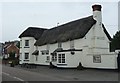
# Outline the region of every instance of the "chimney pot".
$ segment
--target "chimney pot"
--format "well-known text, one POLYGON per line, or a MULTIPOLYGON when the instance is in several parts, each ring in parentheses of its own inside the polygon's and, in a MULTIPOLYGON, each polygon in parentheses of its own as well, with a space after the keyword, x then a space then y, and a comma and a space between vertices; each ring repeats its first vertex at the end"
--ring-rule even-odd
POLYGON ((93 5, 92 7, 94 12, 95 11, 98 10, 96 11, 101 11, 102 6, 100 5, 93 5))

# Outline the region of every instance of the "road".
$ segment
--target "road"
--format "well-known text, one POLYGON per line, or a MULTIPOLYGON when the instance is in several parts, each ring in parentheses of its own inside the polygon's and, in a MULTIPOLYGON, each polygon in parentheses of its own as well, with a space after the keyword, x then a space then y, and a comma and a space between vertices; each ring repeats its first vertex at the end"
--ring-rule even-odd
POLYGON ((20 69, 10 67, 4 66, 3 67, 3 72, 2 70, 3 78, 2 80, 5 81, 46 81, 44 80, 49 81, 68 81, 63 79, 56 77, 52 77, 49 75, 48 75, 41 73, 41 74, 36 72, 32 72, 20 69))
POLYGON ((5 81, 23 81, 21 82, 28 81, 118 81, 118 73, 114 71, 110 71, 98 70, 92 70, 86 69, 88 70, 81 70, 83 71, 79 70, 79 71, 75 69, 62 69, 64 70, 58 69, 50 69, 47 67, 45 67, 41 66, 36 68, 38 69, 18 68, 20 67, 11 67, 3 65, 2 68, 2 80, 5 81))

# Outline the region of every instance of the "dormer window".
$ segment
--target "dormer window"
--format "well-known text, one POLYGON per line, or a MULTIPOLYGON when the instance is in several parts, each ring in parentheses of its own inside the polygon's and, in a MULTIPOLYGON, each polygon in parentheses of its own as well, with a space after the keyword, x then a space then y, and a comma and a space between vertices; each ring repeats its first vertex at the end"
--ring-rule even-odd
POLYGON ((29 40, 25 40, 25 48, 28 47, 29 47, 29 40))

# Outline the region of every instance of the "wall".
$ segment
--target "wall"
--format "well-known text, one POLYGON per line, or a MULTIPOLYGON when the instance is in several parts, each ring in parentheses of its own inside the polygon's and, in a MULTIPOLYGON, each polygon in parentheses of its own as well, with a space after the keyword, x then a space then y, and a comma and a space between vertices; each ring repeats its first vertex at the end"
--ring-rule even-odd
POLYGON ((20 45, 21 49, 20 47, 20 56, 21 54, 20 59, 21 60, 20 64, 23 63, 34 63, 34 58, 35 56, 31 54, 34 52, 34 44, 36 40, 32 37, 23 37, 19 40, 23 40, 21 41, 20 42, 21 47, 20 45), (29 53, 29 61, 23 61, 25 60, 24 57, 24 53, 27 52, 29 53), (29 40, 29 48, 24 48, 25 46, 25 40, 29 40))
POLYGON ((118 3, 118 31, 120 31, 120 0, 118 3))
MULTIPOLYGON (((115 68, 115 59, 116 59, 114 55, 116 54, 112 54, 112 56, 109 52, 109 42, 110 42, 103 30, 103 28, 101 28, 95 27, 98 25, 94 25, 89 31, 86 35, 86 36, 80 39, 78 39, 74 40, 74 45, 75 49, 83 49, 83 51, 81 52, 75 52, 75 55, 71 55, 70 52, 65 52, 66 58, 66 62, 67 66, 62 66, 65 67, 74 67, 78 66, 79 62, 81 62, 84 67, 89 67, 100 68, 98 67, 103 68, 101 67, 106 68, 104 67, 111 68, 115 68), (100 54, 101 56, 102 63, 96 64, 97 63, 93 63, 93 55, 95 55, 96 54, 100 54), (95 28, 98 28, 99 32, 97 33, 95 33, 95 28), (97 34, 97 36, 94 35, 97 34), (109 63, 110 61, 110 65, 109 63), (105 54, 107 55, 104 55, 105 54), (108 56, 109 55, 111 56, 108 56)), ((35 63, 38 64, 49 65, 49 63, 46 63, 46 56, 50 56, 51 57, 50 53, 54 52, 54 50, 58 48, 58 43, 54 43, 56 44, 49 44, 49 55, 41 55, 41 50, 46 50, 47 45, 40 46, 38 47, 39 51, 39 57, 38 55, 39 59, 38 57, 39 60, 35 63)), ((66 41, 68 42, 62 42, 62 48, 65 50, 70 49, 70 41, 66 41)), ((53 62, 53 64, 57 66, 57 62, 53 62)), ((60 67, 59 65, 58 67, 60 67)))
POLYGON ((117 54, 113 53, 110 53, 109 48, 109 42, 110 42, 103 30, 103 28, 98 28, 97 25, 94 25, 90 30, 86 36, 85 35, 86 39, 85 37, 86 40, 83 41, 85 41, 84 44, 86 46, 83 46, 83 53, 84 55, 82 63, 84 67, 97 68, 116 69, 117 67, 117 61, 116 63, 117 59, 116 61, 117 54), (95 55, 100 55, 101 57, 101 63, 93 63, 93 56, 95 55), (96 33, 95 34, 95 30, 97 27, 98 32, 96 33))
POLYGON ((13 44, 9 45, 11 46, 8 46, 6 50, 7 50, 7 54, 9 54, 10 52, 14 52, 18 55, 16 56, 19 56, 19 48, 13 44))
MULTIPOLYGON (((77 67, 80 61, 84 67, 99 68, 112 68, 112 69, 116 68, 116 57, 117 55, 113 53, 111 54, 109 51, 109 42, 110 42, 103 30, 104 29, 97 26, 99 25, 94 25, 89 31, 83 38, 74 40, 74 45, 75 49, 80 49, 84 50, 80 52, 75 52, 75 55, 71 55, 71 53, 69 52, 65 52, 66 58, 66 62, 67 66, 62 66, 65 67, 77 67), (100 55, 101 57, 101 63, 93 63, 93 55, 100 55), (96 30, 98 30, 97 32, 96 34, 96 30)), ((23 59, 24 57, 24 52, 29 52, 30 54, 30 61, 26 63, 33 63, 43 65, 49 65, 49 63, 51 60, 51 52, 52 54, 58 47, 58 43, 53 44, 49 44, 49 49, 47 49, 47 45, 46 45, 35 47, 34 44, 36 40, 34 38, 30 37, 23 37, 22 39, 21 37, 22 43, 22 49, 20 51, 22 54, 22 60, 25 60, 23 59), (24 48, 25 39, 26 40, 30 40, 30 48, 24 48), (36 61, 36 56, 31 54, 37 49, 39 50, 38 61, 36 61), (41 52, 43 50, 49 50, 49 54, 47 55, 42 55, 41 52), (48 55, 50 58, 50 61, 45 61, 47 60, 46 59, 48 55)), ((68 42, 62 42, 62 48, 65 50, 70 49, 70 41, 66 41, 68 42)), ((58 62, 53 63, 56 65, 57 63, 58 62)))
MULTIPOLYGON (((82 56, 83 58, 82 51, 77 52, 79 51, 75 51, 75 54, 73 56, 70 51, 68 52, 59 52, 56 54, 65 54, 65 59, 66 59, 64 64, 68 64, 66 65, 57 65, 57 68, 58 67, 71 68, 76 68, 79 64, 79 62, 82 62, 82 58, 83 60, 82 56)), ((58 58, 57 60, 57 64, 58 64, 58 58)))
POLYGON ((94 63, 93 60, 93 55, 86 55, 85 59, 87 59, 83 61, 83 65, 84 67, 93 68, 97 68, 110 69, 116 69, 117 67, 117 55, 115 53, 112 53, 108 54, 103 54, 105 55, 101 54, 101 63, 94 63))
POLYGON ((88 46, 88 48, 91 52, 88 53, 97 53, 95 54, 102 53, 109 53, 109 42, 110 42, 103 30, 103 28, 99 28, 96 26, 98 25, 94 25, 86 35, 86 39, 84 43, 85 46, 88 46), (100 32, 96 33, 95 34, 95 29, 98 28, 98 29, 96 29, 100 32))

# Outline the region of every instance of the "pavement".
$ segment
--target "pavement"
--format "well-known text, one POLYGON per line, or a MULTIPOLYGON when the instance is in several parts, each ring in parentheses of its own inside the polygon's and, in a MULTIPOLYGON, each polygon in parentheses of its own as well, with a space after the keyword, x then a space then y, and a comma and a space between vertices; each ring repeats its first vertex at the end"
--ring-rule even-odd
POLYGON ((58 68, 51 69, 47 66, 37 66, 37 68, 25 68, 18 66, 20 65, 13 67, 8 66, 10 65, 3 65, 2 67, 2 71, 3 79, 1 80, 6 81, 118 81, 118 72, 117 72, 113 70, 105 70, 89 69, 80 70, 74 69, 56 69, 58 68))

